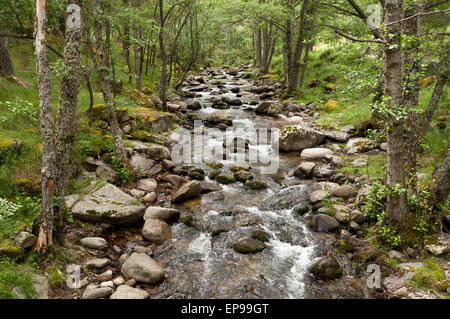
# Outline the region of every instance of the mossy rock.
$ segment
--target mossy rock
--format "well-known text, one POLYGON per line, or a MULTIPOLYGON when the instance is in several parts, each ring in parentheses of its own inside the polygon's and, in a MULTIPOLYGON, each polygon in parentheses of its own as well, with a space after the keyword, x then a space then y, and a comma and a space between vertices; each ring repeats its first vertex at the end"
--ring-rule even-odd
POLYGON ((263 251, 266 247, 264 243, 259 240, 252 238, 245 238, 247 239, 242 239, 237 242, 237 243, 233 244, 233 249, 237 252, 243 254, 250 254, 259 252, 263 251))
POLYGON ((0 243, 0 256, 4 256, 12 258, 16 258, 23 257, 25 252, 21 247, 19 247, 6 243, 0 243))
POLYGON ((102 104, 96 104, 92 106, 92 116, 94 120, 106 120, 108 117, 108 113, 106 107, 106 105, 102 104))
POLYGON ((217 176, 216 177, 216 181, 222 184, 228 184, 235 183, 236 181, 234 177, 226 175, 219 175, 217 176))
POLYGON ((253 230, 251 234, 251 237, 254 239, 256 239, 262 242, 267 242, 270 240, 271 236, 267 232, 257 229, 259 230, 253 230))
POLYGON ((205 175, 200 173, 200 172, 195 171, 191 171, 189 174, 189 178, 190 177, 193 179, 201 181, 205 179, 205 175))
POLYGON ((134 130, 131 134, 131 138, 139 140, 145 142, 162 145, 166 145, 164 139, 160 136, 159 135, 150 133, 144 130, 134 130))
POLYGON ((233 165, 235 166, 230 166, 230 170, 235 173, 236 172, 243 170, 248 171, 251 169, 249 166, 239 166, 233 165))
POLYGON ((355 251, 355 248, 351 240, 347 240, 340 239, 342 240, 339 240, 337 248, 340 252, 345 253, 351 252, 355 251))
POLYGON ((217 229, 216 229, 211 232, 211 236, 214 237, 216 237, 223 233, 229 232, 231 230, 227 228, 219 228, 217 229))
POLYGON ((1 138, 0 141, 0 163, 4 163, 3 162, 8 156, 15 155, 20 155, 23 145, 21 141, 10 138, 1 138))
POLYGON ((334 100, 330 100, 325 104, 325 108, 327 111, 331 111, 337 108, 338 108, 339 104, 338 101, 334 100))
POLYGON ((326 93, 330 93, 336 90, 337 86, 334 84, 330 84, 332 83, 325 85, 324 88, 324 92, 326 93))
POLYGON ((240 171, 239 171, 234 174, 234 178, 239 181, 244 183, 248 181, 253 179, 253 174, 250 173, 246 171, 242 170, 240 171))
POLYGON ((223 164, 221 163, 206 163, 207 166, 215 170, 217 170, 223 168, 223 164))
POLYGON ((181 221, 182 223, 189 227, 195 227, 195 220, 193 216, 186 216, 181 219, 181 221))
POLYGON ((221 170, 215 170, 211 171, 208 175, 208 177, 212 180, 214 180, 217 176, 221 174, 221 170))
POLYGON ((245 186, 249 188, 254 190, 258 190, 267 189, 268 187, 269 186, 265 183, 261 181, 247 181, 245 184, 245 186))
POLYGON ((423 80, 420 81, 420 87, 422 88, 430 86, 432 83, 436 81, 436 76, 433 75, 433 76, 428 77, 423 79, 423 80))
POLYGON ((331 280, 336 278, 342 275, 342 269, 336 259, 332 255, 328 255, 323 257, 318 261, 310 268, 310 272, 316 277, 323 280, 331 280))

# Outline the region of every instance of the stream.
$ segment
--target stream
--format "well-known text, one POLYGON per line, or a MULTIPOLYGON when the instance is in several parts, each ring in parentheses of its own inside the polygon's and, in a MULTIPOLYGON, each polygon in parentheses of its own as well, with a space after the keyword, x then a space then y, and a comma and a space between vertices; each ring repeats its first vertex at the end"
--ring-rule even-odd
MULTIPOLYGON (((308 274, 307 270, 309 265, 316 260, 316 245, 314 237, 307 227, 305 217, 294 212, 297 205, 307 205, 307 186, 301 181, 288 175, 299 163, 299 153, 280 154, 279 169, 275 174, 265 175, 258 174, 258 165, 252 166, 251 173, 269 186, 265 190, 250 190, 240 182, 227 185, 218 184, 222 190, 203 195, 200 200, 192 200, 181 205, 180 210, 186 214, 194 217, 196 227, 189 227, 182 223, 172 226, 172 239, 155 252, 155 258, 166 266, 166 279, 155 291, 155 297, 166 298, 307 298, 308 274), (249 238, 251 232, 257 229, 265 231, 271 237, 266 249, 259 253, 245 255, 238 253, 232 248, 234 243, 241 238, 249 238), (211 235, 215 231, 216 236, 211 235)), ((251 128, 262 128, 281 127, 286 124, 269 117, 261 117, 245 109, 260 102, 257 96, 249 91, 252 84, 249 80, 233 77, 224 72, 208 82, 220 78, 220 85, 209 84, 206 91, 196 92, 195 100, 201 102, 202 108, 192 112, 196 119, 205 119, 209 113, 217 111, 210 102, 211 97, 221 98, 225 96, 231 99, 239 98, 244 104, 224 110, 233 117, 233 127, 241 127, 245 130, 251 128), (231 88, 240 87, 240 93, 231 93, 231 88)), ((258 145, 259 150, 269 149, 271 145, 258 145)), ((232 161, 223 161, 225 171, 232 161)), ((186 104, 194 99, 185 99, 186 104)), ((205 166, 193 166, 200 167, 210 170, 205 166)))

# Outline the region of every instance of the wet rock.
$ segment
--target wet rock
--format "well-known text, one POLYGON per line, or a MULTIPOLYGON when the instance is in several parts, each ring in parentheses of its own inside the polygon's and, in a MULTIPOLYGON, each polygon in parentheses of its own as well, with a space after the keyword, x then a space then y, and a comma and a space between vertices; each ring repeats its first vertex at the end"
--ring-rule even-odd
POLYGON ((204 194, 212 192, 219 191, 221 190, 221 187, 215 183, 213 182, 202 181, 201 184, 201 193, 204 194))
POLYGON ((301 215, 308 213, 310 209, 309 205, 305 202, 303 202, 294 207, 294 212, 301 215))
POLYGON ((171 229, 169 225, 165 222, 161 220, 148 218, 145 221, 142 231, 142 236, 146 239, 150 241, 158 244, 163 243, 171 238, 171 229))
POLYGON ((266 232, 262 230, 258 229, 252 231, 251 236, 254 239, 256 239, 262 242, 267 242, 270 240, 271 236, 266 232))
POLYGON ((212 125, 220 124, 224 124, 228 126, 231 126, 232 124, 232 117, 227 112, 221 111, 216 111, 214 112, 209 114, 206 119, 207 122, 212 125))
POLYGON ((14 244, 15 246, 20 247, 24 249, 34 247, 37 241, 37 237, 34 235, 28 232, 21 232, 15 239, 14 244))
POLYGON ((239 106, 243 105, 243 102, 239 99, 232 99, 227 103, 230 105, 235 106, 239 106))
POLYGON ((324 199, 327 198, 328 194, 326 191, 322 190, 319 190, 312 192, 309 197, 309 199, 312 204, 316 204, 320 202, 324 199))
POLYGON ((268 187, 269 186, 265 183, 261 181, 255 180, 250 180, 252 181, 247 181, 244 185, 250 189, 254 190, 258 190, 267 189, 268 187))
POLYGON ((317 214, 312 217, 312 228, 317 231, 320 232, 329 232, 335 230, 339 228, 339 224, 337 220, 334 218, 330 216, 323 214, 317 214))
POLYGON ((263 251, 266 247, 266 246, 262 241, 252 238, 245 238, 240 240, 236 243, 232 245, 235 251, 243 254, 249 254, 263 251))
POLYGON ((81 239, 80 244, 84 247, 91 249, 99 250, 103 250, 108 248, 108 244, 106 240, 104 238, 98 237, 89 237, 81 239))
POLYGON ((148 299, 149 297, 149 293, 144 290, 136 288, 131 287, 126 285, 122 285, 117 288, 117 290, 111 295, 110 299, 148 299))
POLYGON ((342 275, 342 269, 336 259, 332 255, 328 255, 323 257, 318 261, 311 266, 310 271, 315 277, 324 280, 331 280, 336 278, 342 275))
POLYGON ((155 206, 152 206, 147 208, 144 216, 144 220, 151 219, 159 219, 169 224, 177 223, 180 217, 180 211, 176 209, 167 208, 155 206))
POLYGON ((222 184, 229 184, 237 182, 233 176, 226 175, 220 174, 222 175, 217 175, 215 179, 216 179, 216 181, 222 184))
POLYGON ((331 192, 331 195, 342 198, 346 199, 349 198, 356 196, 356 192, 354 188, 352 186, 348 185, 342 185, 335 189, 331 192))
POLYGON ((93 190, 84 196, 80 196, 80 199, 70 208, 74 217, 83 221, 106 223, 117 225, 124 225, 133 223, 141 220, 145 210, 145 206, 142 206, 136 203, 136 199, 129 195, 113 185, 108 183, 97 189, 94 186, 93 190))
POLYGON ((145 192, 155 192, 157 188, 157 183, 155 179, 151 178, 145 178, 147 179, 142 179, 137 182, 137 188, 145 192))
POLYGON ((291 126, 283 127, 280 132, 280 137, 279 146, 281 151, 301 151, 304 149, 316 147, 322 143, 325 137, 323 133, 311 128, 304 126, 298 125, 296 126, 291 126))
POLYGON ((237 68, 230 68, 227 72, 229 75, 236 76, 238 75, 239 69, 237 68))
POLYGON ((324 148, 306 148, 308 149, 304 149, 301 153, 301 159, 307 161, 314 161, 323 160, 327 158, 327 156, 330 156, 334 154, 330 149, 324 148))
POLYGON ((172 199, 172 203, 176 204, 196 197, 200 195, 202 190, 200 181, 192 181, 184 185, 174 194, 172 199))
POLYGON ((205 179, 205 173, 202 169, 201 171, 198 170, 194 170, 189 173, 189 177, 191 177, 193 179, 201 181, 205 179))
POLYGON ((294 170, 293 175, 300 178, 304 178, 311 177, 312 174, 316 165, 314 162, 303 162, 294 170))
POLYGON ((200 110, 202 107, 199 101, 194 101, 196 100, 192 101, 187 105, 187 109, 192 110, 200 110))
POLYGON ((244 170, 240 170, 234 174, 235 179, 244 183, 249 180, 253 179, 253 174, 249 173, 249 172, 244 170))
POLYGON ((164 280, 165 276, 165 272, 163 268, 155 261, 147 255, 142 253, 133 253, 125 262, 122 267, 121 271, 125 278, 133 279, 139 282, 149 283, 151 284, 158 283, 164 280))
POLYGON ((98 259, 94 259, 86 261, 84 265, 87 268, 97 269, 101 269, 109 265, 111 261, 107 258, 96 258, 98 259))
POLYGON ((113 294, 114 290, 110 287, 106 287, 90 288, 88 287, 83 294, 82 299, 97 299, 106 298, 113 294))
POLYGON ((236 94, 240 92, 240 88, 238 87, 234 87, 236 88, 232 88, 231 91, 231 92, 236 94))
POLYGON ((274 116, 278 115, 280 112, 280 108, 277 106, 273 105, 273 103, 269 102, 263 102, 255 109, 255 113, 257 114, 261 114, 265 115, 274 116))

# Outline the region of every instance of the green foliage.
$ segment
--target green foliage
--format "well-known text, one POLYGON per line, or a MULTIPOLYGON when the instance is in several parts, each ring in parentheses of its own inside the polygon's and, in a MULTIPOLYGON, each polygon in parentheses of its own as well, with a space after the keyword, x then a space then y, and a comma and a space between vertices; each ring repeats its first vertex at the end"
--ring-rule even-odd
POLYGON ((124 167, 123 166, 119 158, 114 156, 112 158, 112 164, 117 173, 120 180, 123 184, 125 184, 129 182, 131 177, 129 171, 124 167))
POLYGON ((417 269, 411 282, 416 286, 421 289, 432 289, 443 292, 446 292, 450 285, 450 281, 445 279, 445 275, 443 270, 430 259, 423 260, 424 268, 417 269))
POLYGON ((18 234, 24 225, 33 226, 34 222, 40 213, 40 198, 23 196, 19 196, 9 200, 0 197, 0 222, 2 226, 0 230, 0 239, 4 238, 5 239, 18 234))
POLYGON ((15 128, 18 122, 22 122, 28 125, 33 128, 37 128, 39 123, 39 106, 32 103, 32 102, 16 97, 15 101, 0 101, 0 125, 5 128, 15 128))
POLYGON ((15 299, 19 297, 12 289, 16 289, 22 293, 25 297, 30 299, 34 297, 35 292, 31 275, 31 271, 28 267, 21 265, 17 264, 10 260, 5 258, 0 258, 0 299, 15 299))
POLYGON ((106 136, 100 135, 95 134, 87 132, 82 132, 76 136, 76 143, 74 147, 74 152, 76 157, 78 161, 81 161, 88 156, 94 156, 98 155, 102 153, 111 152, 115 150, 114 144, 111 138, 106 136))

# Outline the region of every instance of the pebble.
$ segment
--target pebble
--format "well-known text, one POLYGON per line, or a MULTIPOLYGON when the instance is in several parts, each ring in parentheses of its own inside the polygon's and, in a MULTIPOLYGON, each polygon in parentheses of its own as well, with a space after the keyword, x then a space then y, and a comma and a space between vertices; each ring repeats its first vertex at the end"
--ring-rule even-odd
POLYGON ((102 282, 100 285, 100 287, 107 287, 114 288, 114 284, 113 281, 104 281, 106 282, 102 282))
POLYGON ((112 279, 113 275, 113 274, 112 270, 108 270, 104 272, 98 276, 101 281, 108 281, 112 279))

